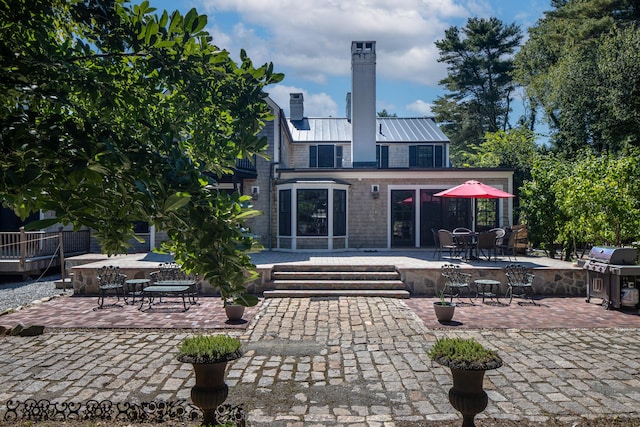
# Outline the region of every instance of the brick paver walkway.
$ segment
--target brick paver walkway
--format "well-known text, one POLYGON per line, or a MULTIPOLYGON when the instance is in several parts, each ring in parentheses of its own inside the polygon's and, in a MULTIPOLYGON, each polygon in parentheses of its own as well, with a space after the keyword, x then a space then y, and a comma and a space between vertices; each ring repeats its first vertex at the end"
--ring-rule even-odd
MULTIPOLYGON (((199 297, 197 305, 191 305, 187 312, 183 311, 182 301, 179 297, 165 298, 162 304, 154 305, 152 309, 147 311, 148 303, 144 307, 144 311, 139 311, 139 303, 132 305, 121 304, 113 307, 106 306, 102 309, 94 310, 97 305, 97 297, 74 296, 55 298, 45 303, 35 305, 23 310, 0 317, 0 325, 11 326, 20 323, 25 325, 34 324, 44 325, 49 328, 119 328, 162 329, 170 328, 179 329, 227 329, 246 328, 260 307, 246 307, 242 322, 228 322, 221 299, 217 297, 199 297)), ((108 297, 104 304, 110 304, 117 301, 115 297, 108 297)))
MULTIPOLYGON (((174 304, 165 304, 143 312, 139 311, 137 305, 123 305, 119 307, 108 307, 96 311, 96 297, 61 297, 0 317, 0 325, 11 327, 16 324, 40 324, 50 328, 89 328, 188 329, 246 329, 265 300, 261 299, 258 306, 246 308, 243 321, 235 323, 228 322, 219 297, 201 297, 198 304, 183 312, 181 302, 176 299, 174 304)), ((415 297, 401 301, 417 314, 427 327, 451 329, 481 329, 526 328, 530 329, 583 328, 640 328, 640 314, 638 310, 606 310, 594 302, 586 303, 584 298, 545 297, 537 299, 535 305, 516 299, 510 305, 502 304, 482 303, 480 299, 475 300, 463 299, 458 302, 453 321, 445 325, 438 323, 433 312, 432 303, 438 300, 432 297, 415 297)))

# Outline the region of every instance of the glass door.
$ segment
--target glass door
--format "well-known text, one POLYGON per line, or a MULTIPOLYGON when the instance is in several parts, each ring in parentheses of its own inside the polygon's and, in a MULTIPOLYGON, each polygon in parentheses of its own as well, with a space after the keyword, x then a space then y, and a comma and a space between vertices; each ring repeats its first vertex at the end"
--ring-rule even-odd
POLYGON ((415 247, 415 208, 416 204, 414 199, 415 193, 413 190, 391 190, 391 247, 415 247))
POLYGON ((436 247, 433 230, 437 233, 437 230, 443 228, 443 216, 442 209, 443 198, 439 197, 435 197, 432 195, 441 190, 424 190, 420 190, 420 198, 421 202, 420 207, 420 247, 436 247))

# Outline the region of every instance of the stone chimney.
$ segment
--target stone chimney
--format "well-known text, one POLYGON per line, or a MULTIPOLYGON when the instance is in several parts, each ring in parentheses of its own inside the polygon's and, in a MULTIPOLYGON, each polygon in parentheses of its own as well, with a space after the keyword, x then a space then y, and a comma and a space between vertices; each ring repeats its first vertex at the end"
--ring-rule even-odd
POLYGON ((354 168, 377 168, 376 157, 376 65, 375 41, 353 41, 351 46, 352 64, 352 93, 351 106, 352 140, 351 147, 352 163, 354 168))
POLYGON ((290 120, 295 121, 303 120, 304 116, 304 102, 302 93, 290 93, 290 120))

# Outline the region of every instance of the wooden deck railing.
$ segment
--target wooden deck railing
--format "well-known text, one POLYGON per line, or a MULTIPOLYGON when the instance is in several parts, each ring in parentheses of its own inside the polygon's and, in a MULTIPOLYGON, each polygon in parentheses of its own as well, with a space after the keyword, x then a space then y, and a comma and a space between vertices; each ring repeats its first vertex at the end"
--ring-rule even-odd
POLYGON ((47 232, 41 231, 27 232, 22 228, 17 232, 0 232, 0 259, 12 259, 19 260, 23 266, 27 259, 34 259, 48 257, 63 254, 76 254, 89 252, 90 238, 90 230, 47 232))

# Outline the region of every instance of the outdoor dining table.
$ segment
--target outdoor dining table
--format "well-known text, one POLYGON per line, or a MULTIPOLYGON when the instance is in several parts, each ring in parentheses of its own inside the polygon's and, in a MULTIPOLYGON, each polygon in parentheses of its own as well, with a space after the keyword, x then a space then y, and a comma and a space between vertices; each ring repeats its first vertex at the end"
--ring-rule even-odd
POLYGON ((475 244, 478 234, 479 233, 471 231, 472 232, 456 232, 452 233, 454 240, 458 245, 462 247, 462 251, 464 254, 464 259, 475 259, 478 257, 474 253, 475 244))

